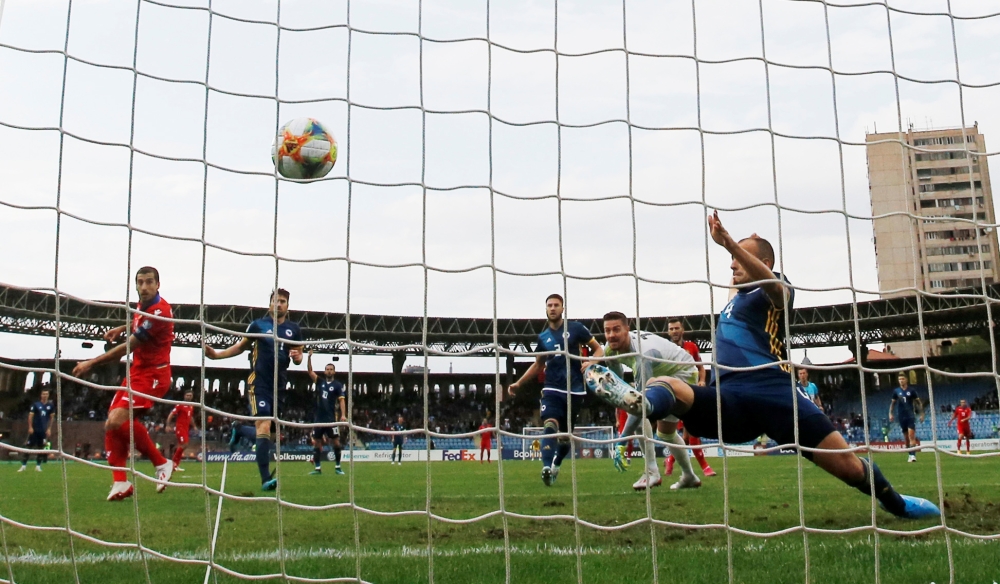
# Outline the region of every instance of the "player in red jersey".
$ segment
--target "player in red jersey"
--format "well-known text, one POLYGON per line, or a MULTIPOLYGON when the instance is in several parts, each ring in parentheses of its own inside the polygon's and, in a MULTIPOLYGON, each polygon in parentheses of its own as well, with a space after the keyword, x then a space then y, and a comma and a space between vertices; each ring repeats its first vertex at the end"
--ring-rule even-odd
MULTIPOLYGON (((484 460, 491 462, 492 438, 492 433, 488 432, 480 433, 480 459, 481 465, 484 460)), ((478 430, 488 430, 492 428, 487 418, 484 418, 478 430)))
MULTIPOLYGON (((690 354, 698 364, 698 385, 703 387, 706 383, 707 371, 702 363, 698 346, 693 342, 684 339, 685 329, 682 321, 678 318, 671 318, 668 322, 668 335, 672 341, 690 354)), ((703 449, 693 449, 693 453, 703 471, 704 476, 709 477, 716 475, 715 471, 710 467, 706 460, 703 449)), ((696 446, 701 444, 700 438, 692 435, 683 427, 683 422, 679 422, 677 429, 681 431, 684 441, 689 445, 696 446)), ((672 475, 674 460, 673 455, 669 455, 665 462, 665 475, 672 475)))
MULTIPOLYGON (((160 283, 158 271, 151 266, 139 268, 135 277, 136 288, 139 296, 139 305, 133 316, 130 328, 125 325, 109 330, 103 338, 110 343, 120 340, 127 340, 96 358, 80 362, 73 369, 72 376, 83 379, 95 366, 119 362, 131 349, 132 363, 128 374, 122 383, 123 389, 116 392, 110 406, 106 423, 105 446, 110 467, 124 467, 131 450, 130 435, 134 438, 134 447, 154 464, 158 492, 163 492, 173 471, 173 464, 159 452, 142 423, 131 417, 129 405, 138 417, 147 413, 154 403, 142 396, 163 397, 171 385, 170 351, 174 336, 173 323, 160 318, 172 318, 171 306, 159 296, 160 283), (125 338, 127 330, 132 334, 125 338)), ((123 500, 135 492, 124 470, 113 470, 113 485, 107 501, 123 500)))
POLYGON ((958 407, 955 408, 952 415, 947 424, 950 426, 953 422, 957 422, 958 439, 957 446, 957 451, 961 453, 961 444, 964 437, 966 442, 966 455, 971 454, 971 442, 972 434, 970 421, 972 416, 972 410, 967 404, 966 400, 962 399, 958 407))
MULTIPOLYGON (((171 432, 171 426, 175 424, 173 430, 178 443, 172 458, 173 466, 175 471, 184 471, 180 466, 185 447, 189 444, 190 432, 189 430, 194 421, 193 419, 194 409, 192 405, 187 405, 177 404, 168 416, 165 424, 167 432, 171 432)), ((184 394, 184 402, 193 402, 193 391, 187 389, 184 394)), ((196 430, 198 426, 194 423, 196 430)))

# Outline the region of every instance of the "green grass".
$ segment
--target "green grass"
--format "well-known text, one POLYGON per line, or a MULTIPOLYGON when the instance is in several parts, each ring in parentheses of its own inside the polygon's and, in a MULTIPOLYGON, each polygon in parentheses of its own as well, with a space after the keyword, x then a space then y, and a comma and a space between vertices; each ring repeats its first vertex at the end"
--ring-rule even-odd
MULTIPOLYGON (((652 582, 655 555, 660 582, 727 582, 730 556, 735 582, 774 584, 805 581, 805 543, 801 532, 765 538, 731 534, 731 556, 725 530, 652 527, 647 523, 608 533, 559 519, 545 521, 507 517, 511 582, 577 582, 578 556, 584 582, 652 582)), ((281 509, 285 573, 309 578, 360 577, 369 582, 424 582, 432 568, 435 583, 505 582, 505 523, 496 515, 467 525, 427 520, 425 515, 382 517, 360 512, 356 516, 351 509, 301 510, 285 507, 281 509), (429 534, 433 544, 433 557, 427 555, 429 534)), ((355 464, 355 501, 360 506, 383 513, 426 509, 430 476, 430 509, 448 519, 471 519, 499 509, 498 465, 454 462, 392 466, 381 463, 355 464)), ((3 524, 3 535, 16 583, 73 582, 73 554, 80 582, 104 584, 146 582, 144 562, 133 552, 90 543, 63 533, 34 531, 3 524)), ((280 573, 278 511, 273 495, 260 494, 256 466, 248 463, 229 464, 225 492, 260 497, 254 501, 224 500, 216 551, 217 561, 229 569, 250 574, 280 573)), ((795 457, 732 458, 729 462, 729 520, 733 527, 756 532, 772 532, 800 525, 795 457)), ((199 489, 172 488, 157 496, 152 484, 139 480, 137 498, 143 544, 162 553, 181 558, 206 558, 218 500, 199 489)), ((941 457, 947 525, 976 534, 1000 534, 1000 468, 996 459, 963 460, 941 457)), ((136 542, 136 503, 106 503, 110 472, 71 463, 66 467, 71 525, 77 531, 107 542, 136 542)), ((606 459, 578 461, 576 510, 582 520, 602 525, 618 525, 647 516, 647 499, 629 488, 640 472, 638 461, 627 474, 617 474, 606 459)), ((48 464, 43 473, 16 473, 17 464, 0 464, 0 512, 9 519, 34 525, 65 526, 65 502, 60 465, 48 464)), ((949 582, 948 542, 942 531, 924 535, 879 535, 880 583, 949 582)), ((871 532, 808 535, 810 582, 875 582, 875 537, 871 532)), ((871 524, 870 500, 804 461, 804 518, 807 526, 832 530, 871 524)), ((505 510, 528 515, 573 515, 572 476, 567 462, 555 486, 546 489, 539 479, 540 463, 515 461, 504 464, 505 510)), ((651 492, 652 517, 677 523, 708 524, 724 522, 722 476, 705 480, 702 489, 673 492, 664 487, 651 492)), ((308 476, 308 463, 282 463, 282 500, 312 506, 349 502, 349 476, 335 476, 329 463, 323 476, 308 476)), ((957 582, 990 583, 1000 579, 1000 542, 949 537, 957 582)), ((939 501, 934 457, 925 453, 915 465, 897 453, 876 459, 898 491, 939 501)), ((206 567, 147 558, 146 565, 153 583, 203 582, 206 567)), ((901 521, 880 510, 876 515, 879 528, 911 531, 938 524, 938 520, 901 521)), ((200 483, 201 467, 192 463, 174 480, 200 483)), ((220 486, 222 464, 207 467, 209 485, 220 486)), ((5 556, 0 556, 0 579, 10 578, 5 556)), ((218 572, 216 582, 243 582, 218 572)), ((140 470, 151 471, 149 463, 139 463, 140 470)), ((720 476, 723 461, 714 458, 720 476)))

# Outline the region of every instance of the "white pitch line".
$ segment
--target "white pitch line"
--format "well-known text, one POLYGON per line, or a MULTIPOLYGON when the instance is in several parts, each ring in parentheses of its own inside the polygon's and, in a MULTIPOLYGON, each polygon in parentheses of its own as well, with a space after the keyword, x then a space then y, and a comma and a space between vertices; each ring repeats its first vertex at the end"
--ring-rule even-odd
MULTIPOLYGON (((222 508, 225 497, 218 497, 218 505, 213 534, 210 546, 209 559, 214 559, 217 539, 221 518, 222 508)), ((219 492, 225 492, 225 486, 228 463, 225 459, 222 471, 221 482, 219 492)), ((206 568, 206 572, 203 584, 208 584, 212 570, 212 566, 210 563, 206 568)))

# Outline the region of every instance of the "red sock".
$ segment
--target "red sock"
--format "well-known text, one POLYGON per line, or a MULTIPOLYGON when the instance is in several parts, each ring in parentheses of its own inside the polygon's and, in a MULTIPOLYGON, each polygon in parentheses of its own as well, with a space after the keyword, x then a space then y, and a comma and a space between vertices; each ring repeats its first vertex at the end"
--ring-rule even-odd
POLYGON ((175 451, 172 460, 175 466, 175 467, 179 466, 183 456, 184 450, 183 446, 178 446, 175 451))
POLYGON ((959 438, 957 442, 957 448, 959 452, 961 452, 962 438, 959 438))
MULTIPOLYGON (((703 449, 693 449, 692 451, 696 459, 703 470, 708 466, 703 449)), ((700 438, 693 436, 689 436, 688 441, 688 445, 696 446, 701 444, 700 438)))
POLYGON ((626 451, 626 457, 631 458, 633 453, 633 440, 630 439, 627 444, 626 451))
POLYGON ((133 420, 132 424, 135 446, 138 451, 149 459, 155 466, 160 466, 168 461, 157 449, 150 437, 145 427, 137 420, 133 420))
MULTIPOLYGON (((105 439, 105 449, 108 454, 108 462, 110 466, 116 466, 120 467, 125 466, 127 454, 126 446, 121 442, 117 430, 106 430, 105 439)), ((116 482, 123 482, 127 480, 127 475, 125 471, 113 470, 113 480, 116 482)))

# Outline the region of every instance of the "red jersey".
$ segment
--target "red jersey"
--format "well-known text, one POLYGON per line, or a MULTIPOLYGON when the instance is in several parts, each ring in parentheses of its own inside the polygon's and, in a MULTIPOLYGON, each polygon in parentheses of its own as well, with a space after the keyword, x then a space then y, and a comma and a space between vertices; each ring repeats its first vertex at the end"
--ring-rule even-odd
POLYGON ((969 422, 972 416, 972 412, 971 408, 967 406, 963 407, 959 406, 954 409, 953 416, 957 421, 958 425, 968 425, 969 422))
POLYGON ((133 316, 131 331, 141 342, 133 348, 132 359, 132 369, 145 369, 161 367, 169 364, 171 347, 174 339, 174 327, 173 322, 150 318, 149 315, 172 318, 172 311, 170 305, 157 294, 148 305, 139 307, 133 316))
POLYGON ((696 362, 701 362, 700 353, 698 347, 694 342, 690 341, 683 341, 682 348, 691 355, 696 362))
POLYGON ((185 435, 189 433, 190 424, 193 416, 194 407, 190 405, 177 405, 170 414, 175 416, 175 433, 179 435, 185 435))
MULTIPOLYGON (((481 444, 489 445, 492 441, 493 433, 484 433, 480 435, 481 437, 481 444)), ((487 430, 493 427, 488 424, 484 424, 479 427, 479 430, 487 430)))

